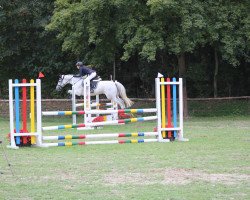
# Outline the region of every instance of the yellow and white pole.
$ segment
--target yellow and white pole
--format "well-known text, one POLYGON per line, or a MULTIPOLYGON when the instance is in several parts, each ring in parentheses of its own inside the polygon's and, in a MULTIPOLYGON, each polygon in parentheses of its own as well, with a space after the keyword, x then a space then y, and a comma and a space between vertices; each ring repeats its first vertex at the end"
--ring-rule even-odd
MULTIPOLYGON (((166 113, 165 98, 165 85, 163 84, 161 84, 161 111, 162 127, 160 128, 166 128, 166 113)), ((166 131, 162 131, 162 136, 164 140, 166 137, 166 131)), ((163 83, 164 83, 164 78, 160 78, 160 82, 163 83)))

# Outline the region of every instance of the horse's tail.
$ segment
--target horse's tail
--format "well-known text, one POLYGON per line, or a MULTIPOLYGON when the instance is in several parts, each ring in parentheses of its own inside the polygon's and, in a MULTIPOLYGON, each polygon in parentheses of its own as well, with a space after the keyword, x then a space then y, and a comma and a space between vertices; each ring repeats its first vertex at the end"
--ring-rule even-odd
POLYGON ((126 94, 126 90, 125 88, 120 82, 116 81, 115 82, 115 83, 118 89, 119 94, 124 101, 126 105, 126 107, 130 107, 135 103, 129 99, 126 94))

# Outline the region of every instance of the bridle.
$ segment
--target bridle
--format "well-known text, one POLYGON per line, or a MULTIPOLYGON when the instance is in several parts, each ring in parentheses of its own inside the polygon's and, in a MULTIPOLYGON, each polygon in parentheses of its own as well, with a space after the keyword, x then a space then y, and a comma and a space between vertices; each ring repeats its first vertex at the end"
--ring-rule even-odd
POLYGON ((64 86, 64 85, 68 84, 72 79, 73 77, 68 80, 62 87, 62 85, 65 75, 61 75, 59 79, 59 82, 57 83, 61 83, 56 86, 59 87, 60 91, 64 86))
MULTIPOLYGON (((63 87, 62 85, 65 75, 61 75, 59 79, 59 83, 58 81, 59 84, 57 86, 60 90, 66 85, 71 82, 71 80, 75 77, 73 76, 68 80, 67 81, 67 82, 63 84, 63 87)), ((82 81, 82 78, 80 78, 73 84, 74 86, 77 82, 82 81)))

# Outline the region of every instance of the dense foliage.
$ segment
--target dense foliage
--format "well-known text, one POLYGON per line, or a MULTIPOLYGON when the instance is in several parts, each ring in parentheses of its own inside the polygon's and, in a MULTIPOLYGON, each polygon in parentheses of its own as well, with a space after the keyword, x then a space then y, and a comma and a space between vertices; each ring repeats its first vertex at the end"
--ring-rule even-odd
POLYGON ((60 0, 53 1, 49 0, 40 1, 34 0, 14 0, 8 1, 0 0, 0 93, 1 97, 7 96, 7 78, 36 78, 39 71, 44 72, 43 88, 47 97, 58 97, 54 90, 58 75, 64 73, 77 73, 74 63, 81 59, 86 63, 94 66, 103 79, 109 79, 111 75, 125 85, 130 97, 151 97, 154 92, 154 79, 158 71, 169 76, 179 76, 185 78, 187 93, 183 94, 192 97, 235 96, 250 95, 248 87, 250 83, 249 52, 250 30, 249 1, 219 0, 200 1, 196 0, 60 0))

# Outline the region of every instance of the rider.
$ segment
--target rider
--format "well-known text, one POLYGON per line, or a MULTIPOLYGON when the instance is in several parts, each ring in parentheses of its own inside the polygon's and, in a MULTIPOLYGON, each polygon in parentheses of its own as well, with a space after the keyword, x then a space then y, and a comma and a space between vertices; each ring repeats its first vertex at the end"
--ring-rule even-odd
MULTIPOLYGON (((80 76, 84 76, 87 75, 87 78, 85 78, 91 82, 89 83, 92 83, 91 80, 97 76, 97 75, 96 71, 84 65, 83 62, 80 61, 76 63, 76 65, 79 70, 79 72, 80 76)), ((89 84, 91 85, 93 84, 89 84)))
POLYGON ((84 63, 80 61, 76 63, 76 65, 79 70, 79 72, 80 76, 84 76, 87 75, 87 78, 90 80, 94 78, 95 76, 96 78, 97 73, 96 75, 96 71, 82 64, 84 63))

